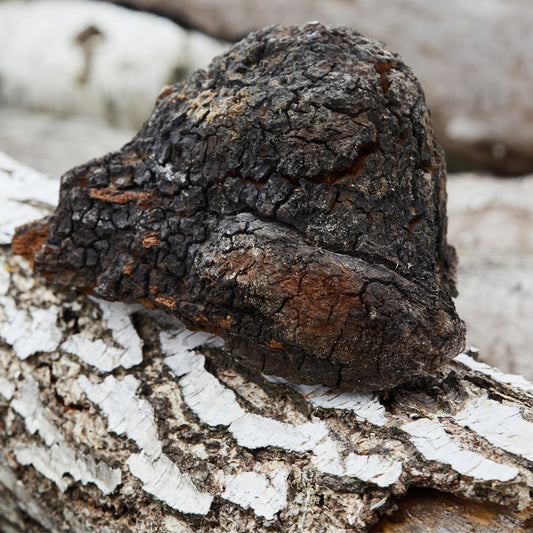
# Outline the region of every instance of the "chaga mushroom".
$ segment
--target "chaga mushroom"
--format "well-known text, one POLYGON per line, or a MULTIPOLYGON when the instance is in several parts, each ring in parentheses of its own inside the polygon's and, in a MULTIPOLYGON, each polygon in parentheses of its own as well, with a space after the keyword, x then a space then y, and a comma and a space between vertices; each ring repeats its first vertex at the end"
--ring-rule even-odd
POLYGON ((352 30, 313 24, 287 28, 272 26, 252 34, 184 82, 162 90, 152 115, 131 142, 121 149, 68 171, 62 178, 59 205, 49 218, 18 228, 12 248, 32 261, 35 270, 49 279, 113 301, 137 302, 175 314, 190 328, 206 330, 222 337, 231 353, 246 366, 301 383, 317 383, 359 391, 386 389, 433 370, 463 349, 465 331, 452 303, 456 259, 454 249, 446 243, 446 198, 444 157, 434 137, 420 84, 400 57, 352 30))

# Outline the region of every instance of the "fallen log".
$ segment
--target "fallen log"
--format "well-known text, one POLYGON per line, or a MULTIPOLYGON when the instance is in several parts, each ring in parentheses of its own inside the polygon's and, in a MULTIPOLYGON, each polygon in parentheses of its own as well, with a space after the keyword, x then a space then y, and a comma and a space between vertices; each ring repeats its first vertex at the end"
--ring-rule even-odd
POLYGON ((422 522, 436 528, 481 527, 483 531, 521 531, 531 525, 533 478, 533 385, 521 377, 504 374, 477 361, 465 352, 432 375, 385 393, 358 394, 336 391, 320 386, 303 386, 247 370, 226 353, 220 339, 210 334, 188 332, 176 318, 141 306, 105 302, 53 284, 35 275, 24 258, 12 255, 9 244, 15 226, 48 213, 57 193, 57 184, 3 156, 0 160, 0 223, 2 240, 0 270, 0 527, 5 530, 52 531, 365 531, 397 507, 420 509, 414 517, 394 515, 375 527, 379 530, 411 530, 422 522), (455 507, 456 513, 442 512, 455 507))

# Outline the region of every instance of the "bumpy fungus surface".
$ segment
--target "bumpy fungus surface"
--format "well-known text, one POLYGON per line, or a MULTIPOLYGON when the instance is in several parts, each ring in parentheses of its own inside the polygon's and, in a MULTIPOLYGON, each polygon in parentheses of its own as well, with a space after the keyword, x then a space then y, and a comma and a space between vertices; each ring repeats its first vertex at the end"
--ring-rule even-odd
POLYGON ((106 299, 138 302, 176 314, 191 328, 211 331, 226 339, 227 347, 244 365, 299 382, 316 383, 363 391, 389 388, 431 370, 463 349, 464 327, 453 306, 455 253, 446 242, 445 175, 442 152, 435 142, 422 90, 414 75, 398 56, 351 30, 310 24, 292 28, 272 27, 253 33, 203 70, 161 93, 152 115, 132 141, 119 150, 68 171, 62 178, 59 206, 48 219, 19 228, 13 242, 14 249, 32 260, 36 271, 57 282, 71 285, 106 299))

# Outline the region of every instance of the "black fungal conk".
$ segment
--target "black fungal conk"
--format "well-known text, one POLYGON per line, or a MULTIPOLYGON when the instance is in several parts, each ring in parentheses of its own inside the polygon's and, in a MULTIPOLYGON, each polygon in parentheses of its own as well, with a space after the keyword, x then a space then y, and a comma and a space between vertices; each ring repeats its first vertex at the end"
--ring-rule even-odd
POLYGON ((19 228, 12 244, 16 252, 30 258, 38 274, 109 300, 138 302, 176 314, 189 328, 213 332, 225 339, 227 348, 242 364, 267 374, 276 374, 300 383, 318 383, 361 392, 389 388, 433 370, 463 349, 465 331, 452 302, 456 256, 446 241, 446 203, 444 155, 435 140, 421 86, 401 59, 378 43, 346 28, 330 28, 316 23, 287 28, 273 26, 252 34, 183 82, 162 91, 151 117, 124 148, 72 169, 62 177, 59 205, 49 218, 19 228))

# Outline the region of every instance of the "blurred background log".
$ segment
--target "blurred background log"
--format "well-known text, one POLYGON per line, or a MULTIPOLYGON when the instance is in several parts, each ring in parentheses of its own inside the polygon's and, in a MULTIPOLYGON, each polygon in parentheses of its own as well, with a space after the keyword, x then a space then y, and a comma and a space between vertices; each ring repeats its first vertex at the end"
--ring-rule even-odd
POLYGON ((270 24, 289 25, 314 20, 329 24, 349 26, 364 34, 384 41, 390 49, 399 53, 412 68, 424 87, 438 135, 447 152, 450 167, 457 169, 464 166, 487 169, 496 173, 519 174, 533 171, 533 102, 529 95, 533 82, 533 63, 530 57, 533 41, 531 22, 533 18, 533 4, 527 0, 493 0, 482 2, 464 2, 457 0, 429 3, 422 0, 273 0, 269 2, 253 0, 118 0, 116 3, 159 13, 189 27, 226 40, 238 40, 249 32, 270 24))
POLYGON ((82 115, 118 127, 136 129, 149 116, 161 87, 183 79, 199 67, 207 66, 212 57, 222 52, 227 46, 201 33, 186 30, 163 18, 148 14, 139 13, 107 4, 78 0, 67 2, 59 0, 46 0, 42 2, 0 1, 0 101, 6 106, 56 113, 61 116, 82 115))
POLYGON ((160 86, 181 79, 192 69, 205 66, 212 56, 219 53, 223 45, 200 32, 230 41, 238 40, 250 31, 268 24, 294 24, 316 19, 324 23, 348 25, 367 35, 384 41, 391 50, 397 51, 412 68, 424 87, 438 136, 447 153, 449 166, 452 170, 483 169, 499 174, 514 175, 533 172, 533 102, 529 95, 533 80, 533 63, 528 55, 533 46, 533 34, 530 30, 533 6, 528 0, 493 0, 473 3, 456 0, 430 4, 421 0, 273 0, 267 3, 256 0, 120 0, 120 4, 161 14, 196 31, 187 31, 163 18, 102 3, 74 0, 67 3, 55 0, 33 1, 0 1, 0 100, 8 104, 67 113, 82 113, 103 117, 112 124, 136 128, 148 115, 160 86))

